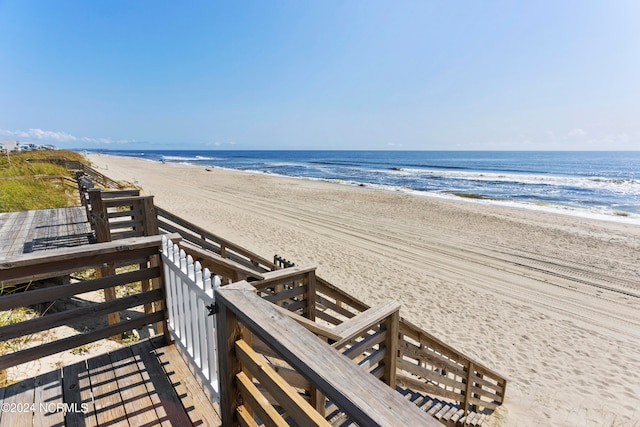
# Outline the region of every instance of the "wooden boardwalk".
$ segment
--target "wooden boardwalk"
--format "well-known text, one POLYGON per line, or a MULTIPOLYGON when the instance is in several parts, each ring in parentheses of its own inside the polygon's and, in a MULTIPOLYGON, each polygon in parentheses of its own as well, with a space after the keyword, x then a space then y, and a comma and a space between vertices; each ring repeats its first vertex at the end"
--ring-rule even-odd
POLYGON ((93 233, 87 219, 84 207, 70 207, 66 208, 48 209, 4 213, 0 213, 0 256, 10 256, 44 250, 84 245, 96 242, 93 233))
POLYGON ((173 345, 165 345, 164 337, 156 337, 72 365, 12 384, 0 390, 0 427, 23 425, 46 426, 166 426, 171 425, 222 426, 218 408, 212 404, 194 378, 182 358, 173 345))

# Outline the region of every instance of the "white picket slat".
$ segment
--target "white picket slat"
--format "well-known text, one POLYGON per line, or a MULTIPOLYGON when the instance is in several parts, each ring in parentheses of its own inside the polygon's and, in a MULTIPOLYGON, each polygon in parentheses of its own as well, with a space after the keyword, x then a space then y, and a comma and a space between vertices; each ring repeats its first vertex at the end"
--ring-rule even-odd
POLYGON ((217 355, 217 347, 215 329, 215 316, 210 316, 208 307, 215 303, 214 288, 219 287, 221 283, 219 276, 213 276, 208 269, 203 269, 199 262, 194 262, 192 258, 176 245, 164 238, 162 246, 162 257, 165 276, 167 302, 169 319, 168 324, 171 336, 183 357, 213 394, 218 394, 217 355))

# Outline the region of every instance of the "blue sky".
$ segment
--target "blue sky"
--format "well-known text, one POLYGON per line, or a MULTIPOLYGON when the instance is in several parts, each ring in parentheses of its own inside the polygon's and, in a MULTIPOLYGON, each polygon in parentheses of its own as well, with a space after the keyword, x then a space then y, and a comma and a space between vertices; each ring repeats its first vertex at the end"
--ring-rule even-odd
POLYGON ((76 147, 112 149, 407 149, 428 150, 639 150, 640 146, 640 1, 576 1, 296 1, 179 2, 151 1, 62 1, 0 0, 0 138, 76 147))

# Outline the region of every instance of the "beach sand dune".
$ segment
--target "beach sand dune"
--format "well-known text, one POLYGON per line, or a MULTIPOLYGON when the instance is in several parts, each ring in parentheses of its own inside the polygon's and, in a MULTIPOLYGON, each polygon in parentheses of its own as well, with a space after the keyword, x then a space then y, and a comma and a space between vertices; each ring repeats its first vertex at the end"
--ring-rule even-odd
POLYGON ((640 425, 640 226, 616 222, 606 222, 564 215, 415 196, 328 183, 278 177, 176 164, 168 164, 95 154, 89 158, 107 176, 140 184, 145 194, 154 195, 156 204, 210 231, 268 257, 277 253, 299 264, 317 265, 319 275, 371 305, 387 297, 402 302, 401 315, 454 347, 508 377, 506 402, 491 420, 497 426, 607 426, 640 425))

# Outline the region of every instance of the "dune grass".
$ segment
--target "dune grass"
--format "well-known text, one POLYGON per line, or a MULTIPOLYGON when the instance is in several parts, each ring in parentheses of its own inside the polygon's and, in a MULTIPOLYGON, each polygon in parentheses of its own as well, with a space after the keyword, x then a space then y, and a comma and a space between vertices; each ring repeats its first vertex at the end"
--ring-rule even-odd
POLYGON ((71 178, 70 173, 62 166, 44 163, 29 163, 26 159, 60 157, 65 157, 75 160, 82 160, 81 154, 63 150, 54 151, 35 151, 16 153, 12 153, 0 155, 0 212, 7 212, 48 208, 67 207, 75 201, 74 187, 60 179, 55 180, 47 179, 46 176, 67 176, 71 178))

